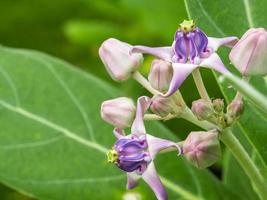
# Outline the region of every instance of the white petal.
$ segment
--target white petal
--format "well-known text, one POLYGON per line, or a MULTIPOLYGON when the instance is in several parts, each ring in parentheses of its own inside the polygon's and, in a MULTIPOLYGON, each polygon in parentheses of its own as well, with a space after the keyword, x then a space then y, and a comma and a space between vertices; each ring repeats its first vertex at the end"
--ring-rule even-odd
POLYGON ((208 37, 208 47, 212 49, 214 53, 218 48, 223 45, 224 46, 230 47, 230 48, 234 46, 238 41, 238 38, 236 37, 228 37, 220 38, 208 37))
POLYGON ((117 139, 119 139, 125 136, 125 134, 124 130, 119 128, 115 128, 113 131, 113 133, 117 139))
POLYGON ((178 151, 178 155, 180 155, 181 151, 181 150, 180 146, 176 143, 172 141, 167 140, 155 137, 151 135, 147 134, 147 140, 149 149, 149 153, 152 159, 154 159, 156 157, 157 153, 161 151, 162 150, 172 147, 176 148, 178 151))
POLYGON ((223 74, 229 73, 229 72, 218 55, 217 53, 214 53, 207 58, 203 60, 200 64, 201 67, 205 67, 208 68, 213 69, 223 74))
POLYGON ((172 60, 173 55, 174 57, 174 52, 172 47, 155 47, 139 46, 133 46, 131 52, 136 53, 145 53, 150 54, 162 59, 171 62, 172 60))
POLYGON ((134 172, 130 172, 132 173, 127 173, 127 189, 131 189, 135 188, 138 184, 138 180, 142 177, 141 176, 134 172))
POLYGON ((172 64, 173 70, 173 76, 170 84, 169 89, 166 94, 163 95, 165 96, 169 96, 176 92, 181 85, 184 81, 189 75, 192 71, 198 67, 198 65, 192 64, 174 63, 172 64))
POLYGON ((146 132, 144 124, 144 115, 148 108, 149 108, 151 101, 151 99, 149 97, 143 96, 139 98, 138 98, 136 111, 136 115, 135 119, 131 128, 131 132, 133 135, 140 136, 146 134, 146 132))

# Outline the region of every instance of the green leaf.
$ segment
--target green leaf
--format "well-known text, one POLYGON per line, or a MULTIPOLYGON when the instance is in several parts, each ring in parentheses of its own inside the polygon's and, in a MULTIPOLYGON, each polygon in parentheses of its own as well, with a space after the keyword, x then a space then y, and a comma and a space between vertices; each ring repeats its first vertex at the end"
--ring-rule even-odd
MULTIPOLYGON (((119 96, 120 92, 100 80, 77 69, 65 62, 41 53, 25 50, 18 50, 1 47, 0 54, 0 182, 29 196, 41 199, 121 199, 125 192, 125 174, 106 162, 106 150, 111 147, 115 140, 112 134, 112 127, 103 122, 98 114, 101 101, 119 96)), ((179 198, 200 200, 227 199, 239 199, 206 170, 198 170, 189 165, 182 157, 177 158, 176 153, 160 154, 156 163, 159 172, 168 190, 171 199, 179 198)), ((164 138, 176 140, 178 139, 159 123, 149 122, 147 128, 148 132, 164 138)), ((143 183, 134 192, 140 194, 145 199, 153 199, 154 196, 148 186, 143 183)))

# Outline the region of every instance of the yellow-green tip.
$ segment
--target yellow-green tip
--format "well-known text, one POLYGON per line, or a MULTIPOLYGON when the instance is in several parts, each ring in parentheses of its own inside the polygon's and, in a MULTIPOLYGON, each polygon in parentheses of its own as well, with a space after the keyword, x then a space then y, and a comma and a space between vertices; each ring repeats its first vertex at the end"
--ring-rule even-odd
POLYGON ((112 163, 117 163, 118 157, 118 152, 114 149, 112 149, 108 151, 107 154, 107 162, 112 163))
POLYGON ((189 32, 194 30, 195 28, 195 24, 193 20, 184 20, 180 25, 180 29, 184 32, 189 32))

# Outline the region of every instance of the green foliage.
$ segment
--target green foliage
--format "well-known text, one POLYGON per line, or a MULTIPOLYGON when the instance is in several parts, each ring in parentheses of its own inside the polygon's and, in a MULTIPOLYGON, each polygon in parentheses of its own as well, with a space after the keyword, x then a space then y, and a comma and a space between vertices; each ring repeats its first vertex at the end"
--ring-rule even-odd
MULTIPOLYGON (((101 42, 108 37, 116 37, 129 43, 156 46, 171 44, 177 26, 186 16, 185 8, 182 0, 59 0, 40 0, 36 1, 22 0, 11 1, 1 0, 0 5, 1 21, 0 34, 0 43, 4 45, 37 49, 66 59, 108 82, 108 84, 60 60, 37 52, 4 48, 0 47, 0 121, 1 125, 0 136, 0 182, 26 196, 22 196, 10 189, 0 187, 0 196, 2 200, 27 199, 33 198, 44 199, 121 199, 125 192, 125 176, 113 166, 106 163, 104 150, 111 147, 115 140, 112 134, 112 127, 103 123, 99 116, 99 109, 101 101, 121 95, 135 97, 146 92, 132 80, 120 85, 111 81, 98 57, 97 51, 101 42), (94 146, 95 142, 101 146, 94 146)), ((190 165, 182 158, 176 158, 174 152, 158 156, 156 164, 163 181, 166 186, 171 199, 207 200, 228 199, 246 199, 256 200, 255 194, 249 181, 240 167, 228 152, 223 160, 223 183, 207 170, 198 170, 190 165)), ((267 28, 267 15, 264 14, 267 4, 266 0, 248 1, 232 1, 188 0, 189 11, 196 22, 209 36, 220 37, 231 35, 241 36, 251 24, 267 28)), ((247 103, 245 113, 233 131, 250 153, 262 172, 267 175, 266 164, 267 160, 266 141, 267 122, 258 110, 247 103)), ((158 123, 148 123, 148 131, 161 137, 177 140, 176 136, 183 138, 190 131, 198 128, 183 120, 174 120, 166 123, 172 132, 158 123)), ((202 70, 205 83, 212 98, 221 96, 212 73, 208 70, 202 70)), ((190 77, 183 85, 181 90, 187 102, 191 102, 199 97, 190 77)), ((143 199, 153 199, 154 195, 146 184, 142 183, 134 192, 141 195, 143 199)), ((266 93, 267 81, 255 76, 251 81, 262 93, 266 93)), ((225 83, 221 88, 226 100, 230 101, 236 91, 225 83)), ((149 56, 141 70, 146 75, 150 67, 151 58, 149 56)), ((228 64, 227 52, 224 48, 220 53, 225 56, 224 63, 228 64)), ((220 171, 220 163, 215 168, 220 171)))

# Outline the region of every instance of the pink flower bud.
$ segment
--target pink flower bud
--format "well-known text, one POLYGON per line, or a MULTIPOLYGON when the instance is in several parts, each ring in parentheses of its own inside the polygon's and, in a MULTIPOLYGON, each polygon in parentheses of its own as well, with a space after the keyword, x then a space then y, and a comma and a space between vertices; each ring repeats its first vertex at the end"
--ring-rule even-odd
POLYGON ((210 102, 208 102, 202 99, 200 99, 195 101, 194 102, 193 100, 191 109, 192 111, 199 120, 210 120, 214 117, 215 113, 215 112, 210 102))
POLYGON ((173 109, 174 105, 175 106, 172 99, 168 97, 164 97, 159 95, 159 96, 154 97, 150 106, 151 111, 156 114, 162 117, 164 117, 171 113, 173 109))
POLYGON ((173 75, 171 63, 168 62, 163 60, 157 59, 155 59, 152 63, 150 72, 148 78, 149 81, 152 87, 157 90, 163 92, 167 91, 169 88, 170 83, 173 75))
POLYGON ((101 106, 101 116, 103 120, 116 127, 121 128, 125 128, 130 127, 134 119, 135 113, 135 106, 132 100, 128 98, 124 97, 120 97, 115 99, 104 101, 101 106))
POLYGON ((267 73, 267 64, 266 66, 267 60, 267 33, 265 29, 263 28, 252 28, 247 31, 242 37, 238 43, 234 46, 230 53, 229 57, 234 66, 240 71, 242 75, 246 76, 257 75, 266 75, 267 73))
POLYGON ((191 162, 194 165, 199 168, 205 168, 210 166, 216 162, 220 156, 221 154, 220 145, 218 137, 218 134, 216 130, 212 130, 212 131, 205 132, 199 131, 201 132, 191 132, 187 137, 183 144, 183 153, 187 160, 191 162))
POLYGON ((132 46, 126 43, 120 41, 116 39, 110 38, 103 42, 100 48, 99 49, 99 55, 106 68, 106 69, 112 78, 113 79, 117 81, 121 81, 125 80, 129 78, 132 72, 136 71, 143 61, 143 57, 142 54, 138 53, 130 53, 132 46))
POLYGON ((242 100, 235 100, 231 102, 227 107, 227 112, 226 117, 228 125, 230 125, 239 118, 242 114, 244 110, 244 105, 242 100))

